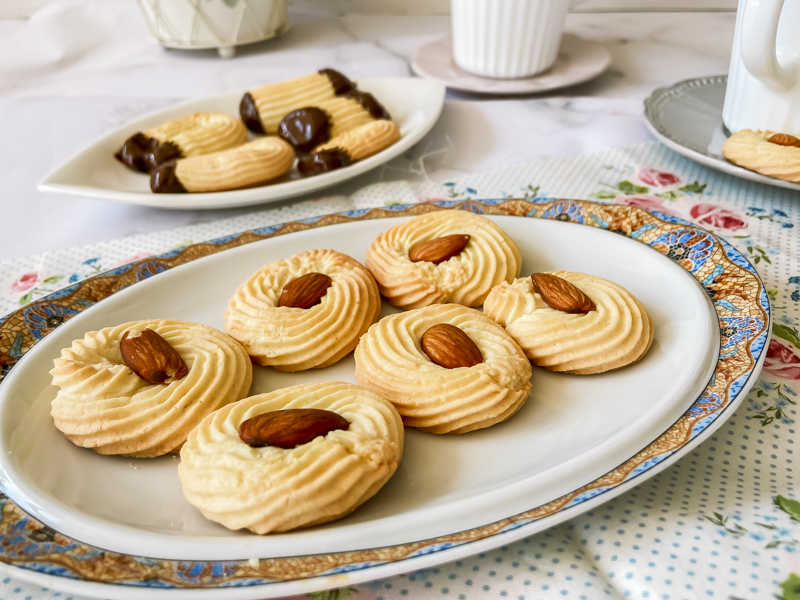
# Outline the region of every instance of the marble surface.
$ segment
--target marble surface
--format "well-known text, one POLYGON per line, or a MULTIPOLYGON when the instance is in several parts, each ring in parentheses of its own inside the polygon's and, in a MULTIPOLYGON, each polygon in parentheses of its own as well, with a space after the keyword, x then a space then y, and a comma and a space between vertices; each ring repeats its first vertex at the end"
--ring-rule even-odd
MULTIPOLYGON (((298 75, 329 65, 355 78, 367 76, 412 76, 408 63, 418 47, 449 32, 448 17, 336 15, 318 6, 294 5, 291 10, 294 27, 284 36, 240 49, 236 58, 225 62, 209 51, 165 51, 149 40, 134 1, 109 3, 85 1, 49 6, 28 21, 0 29, 0 131, 15 143, 0 146, 0 199, 5 223, 21 223, 21 227, 6 227, 0 241, 0 261, 22 256, 204 222, 245 213, 248 209, 213 211, 164 211, 36 192, 36 183, 52 168, 98 136, 141 114, 181 101, 298 75)), ((535 160, 541 156, 574 156, 652 139, 642 121, 642 101, 654 88, 687 78, 727 72, 735 15, 728 13, 628 13, 624 14, 573 14, 568 17, 567 32, 603 43, 614 55, 610 70, 592 82, 550 94, 517 98, 488 98, 450 92, 441 119, 432 132, 410 151, 379 169, 329 190, 328 195, 347 194, 372 182, 408 179, 443 181, 467 173, 535 160)))

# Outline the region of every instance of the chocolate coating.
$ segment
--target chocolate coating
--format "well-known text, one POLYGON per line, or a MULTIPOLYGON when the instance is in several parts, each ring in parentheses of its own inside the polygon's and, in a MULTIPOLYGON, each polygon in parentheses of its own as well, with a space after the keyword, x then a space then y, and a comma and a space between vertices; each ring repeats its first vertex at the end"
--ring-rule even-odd
POLYGON ((168 161, 182 157, 182 153, 177 145, 172 142, 165 142, 161 145, 155 140, 151 140, 150 148, 145 154, 144 161, 146 170, 149 174, 160 165, 168 161))
POLYGON ((337 147, 332 149, 311 153, 299 159, 297 167, 301 174, 305 176, 312 176, 328 172, 348 165, 352 162, 347 153, 337 147))
POLYGON ((150 188, 153 193, 186 193, 187 191, 180 182, 175 172, 176 165, 175 161, 170 161, 159 166, 151 173, 150 182, 150 188))
POLYGON ((144 172, 148 172, 145 162, 145 155, 150 149, 150 145, 153 140, 142 133, 138 132, 126 140, 120 150, 115 154, 115 158, 133 170, 144 172))
POLYGON ((279 124, 278 135, 294 147, 296 152, 309 152, 315 147, 326 142, 330 139, 331 124, 328 115, 322 110, 316 107, 305 107, 288 113, 279 124))
POLYGON ((240 102, 239 109, 241 119, 247 128, 254 133, 265 134, 262 124, 260 120, 257 106, 254 99, 248 91, 243 96, 240 102))
POLYGON ((118 160, 133 170, 150 173, 159 165, 169 160, 183 157, 180 148, 172 142, 159 143, 157 139, 151 138, 140 132, 129 138, 115 155, 118 160))
POLYGON ((344 94, 350 90, 355 89, 355 84, 342 74, 334 69, 323 69, 317 72, 326 75, 330 81, 334 89, 335 95, 340 95, 344 94))
POLYGON ((376 119, 391 119, 390 115, 386 109, 378 102, 372 94, 355 89, 347 91, 344 95, 346 97, 355 100, 376 119))

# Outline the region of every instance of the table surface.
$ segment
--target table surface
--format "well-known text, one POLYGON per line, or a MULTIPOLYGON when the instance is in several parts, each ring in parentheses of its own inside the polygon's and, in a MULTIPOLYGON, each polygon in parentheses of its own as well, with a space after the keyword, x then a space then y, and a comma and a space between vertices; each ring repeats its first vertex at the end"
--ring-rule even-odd
MULTIPOLYGON (((67 39, 48 35, 52 20, 77 21, 87 5, 51 5, 28 21, 0 21, 0 131, 15 143, 0 146, 1 205, 5 222, 36 223, 36 235, 26 228, 5 228, 0 241, 0 261, 243 214, 254 209, 203 211, 165 211, 37 192, 36 184, 47 172, 99 136, 144 113, 179 102, 303 74, 327 64, 354 78, 374 76, 410 76, 409 63, 418 47, 449 33, 448 17, 333 16, 317 6, 292 6, 293 28, 282 37, 242 48, 234 60, 223 61, 210 51, 166 51, 149 40, 139 15, 123 20, 119 10, 100 10, 101 2, 92 7, 92 27, 67 39)), ((642 120, 642 102, 654 88, 692 77, 727 72, 735 15, 730 13, 628 13, 624 14, 575 14, 568 17, 566 31, 604 44, 614 55, 610 70, 592 82, 544 95, 502 99, 450 93, 441 118, 431 133, 410 152, 369 173, 329 190, 325 194, 346 194, 376 181, 429 178, 439 182, 459 175, 532 160, 542 156, 575 156, 652 139, 642 120)))

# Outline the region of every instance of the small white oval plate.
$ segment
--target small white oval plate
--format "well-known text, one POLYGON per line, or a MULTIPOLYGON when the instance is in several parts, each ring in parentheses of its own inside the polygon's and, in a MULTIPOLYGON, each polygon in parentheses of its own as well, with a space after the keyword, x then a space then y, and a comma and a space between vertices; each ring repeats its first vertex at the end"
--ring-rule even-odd
POLYGON ((148 115, 97 140, 48 174, 37 186, 40 191, 84 196, 108 201, 171 209, 214 209, 247 206, 280 200, 324 189, 362 174, 398 156, 419 141, 435 124, 442 110, 446 89, 440 82, 413 78, 358 79, 358 88, 371 93, 387 108, 400 130, 401 139, 388 148, 368 158, 341 169, 304 179, 295 168, 281 178, 262 186, 222 192, 187 194, 153 194, 149 187, 149 176, 126 168, 114 156, 126 139, 135 133, 197 111, 221 111, 238 116, 239 103, 246 89, 186 103, 148 115))
POLYGON ((599 43, 582 39, 569 34, 564 34, 555 64, 545 72, 531 77, 514 79, 498 79, 481 77, 470 73, 460 68, 454 61, 452 55, 452 38, 449 36, 423 46, 419 49, 413 60, 412 67, 416 74, 442 81, 448 88, 485 94, 523 94, 540 93, 583 83, 600 75, 607 69, 611 61, 611 53, 599 43))
MULTIPOLYGON (((553 500, 588 483, 626 461, 672 425, 702 393, 716 365, 720 338, 717 315, 702 287, 686 271, 665 256, 631 239, 602 230, 554 221, 502 216, 493 218, 519 243, 523 258, 522 272, 562 269, 592 273, 616 281, 638 297, 652 316, 656 336, 648 355, 638 364, 602 375, 582 376, 558 374, 534 368, 532 395, 522 410, 506 423, 461 436, 437 436, 408 429, 404 459, 395 475, 375 497, 344 520, 289 533, 262 536, 229 530, 206 519, 183 498, 177 474, 178 458, 134 459, 101 455, 72 445, 54 426, 48 410, 56 392, 48 372, 61 350, 86 332, 132 320, 165 317, 201 322, 222 329, 226 302, 241 282, 266 263, 311 248, 332 247, 364 262, 366 250, 376 235, 406 217, 354 222, 294 233, 235 248, 175 268, 123 290, 69 320, 35 346, 11 372, 0 388, 0 467, 4 491, 26 511, 63 534, 102 548, 133 555, 186 560, 231 560, 252 557, 265 558, 340 552, 413 542, 489 524, 553 500)), ((253 395, 307 381, 354 380, 352 355, 329 368, 285 374, 263 367, 255 367, 253 395)))
POLYGON ((800 191, 800 184, 764 175, 744 168, 727 161, 722 155, 722 146, 729 134, 723 125, 722 114, 727 81, 727 76, 715 76, 685 80, 668 87, 658 88, 644 101, 646 126, 656 138, 672 150, 698 163, 733 176, 769 185, 800 191))

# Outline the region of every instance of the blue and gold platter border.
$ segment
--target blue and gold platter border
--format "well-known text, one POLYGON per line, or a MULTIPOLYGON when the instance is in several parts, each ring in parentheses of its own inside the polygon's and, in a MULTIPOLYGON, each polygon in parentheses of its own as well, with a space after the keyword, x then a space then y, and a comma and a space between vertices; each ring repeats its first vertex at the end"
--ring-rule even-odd
MULTIPOLYGON (((430 203, 353 211, 271 226, 190 246, 123 266, 76 284, 34 302, 0 319, 0 382, 19 359, 40 340, 65 321, 120 290, 179 265, 238 246, 299 231, 355 221, 417 215, 438 210, 464 210, 482 214, 567 221, 623 235, 647 245, 682 265, 706 291, 718 314, 721 336, 719 357, 713 377, 700 397, 668 430, 633 457, 596 480, 549 503, 484 526, 454 534, 408 544, 342 553, 260 560, 210 562, 165 560, 126 555, 99 549, 67 537, 30 517, 10 498, 0 495, 0 562, 34 573, 77 581, 157 588, 193 589, 272 585, 314 577, 330 577, 387 565, 441 552, 441 563, 456 557, 446 550, 459 547, 461 555, 482 549, 480 541, 518 529, 545 518, 555 523, 606 497, 610 499, 646 472, 675 460, 698 441, 698 436, 713 424, 715 428, 730 416, 753 381, 769 336, 770 312, 767 293, 753 266, 730 244, 711 233, 672 216, 627 206, 564 199, 504 200, 430 203)), ((389 574, 378 568, 374 576, 358 577, 361 581, 389 574)), ((328 587, 336 587, 335 579, 328 579, 328 587)))

